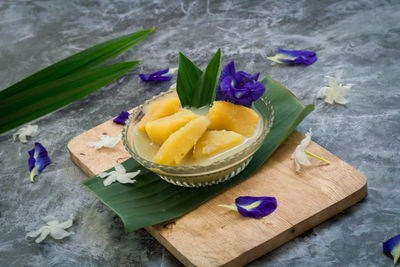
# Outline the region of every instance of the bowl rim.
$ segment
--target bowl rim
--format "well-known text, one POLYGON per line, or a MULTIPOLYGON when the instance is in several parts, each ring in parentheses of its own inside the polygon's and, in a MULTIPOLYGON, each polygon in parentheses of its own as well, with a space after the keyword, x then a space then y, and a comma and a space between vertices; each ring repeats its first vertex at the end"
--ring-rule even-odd
POLYGON ((191 173, 210 172, 210 169, 215 169, 215 171, 219 171, 226 166, 230 166, 234 160, 234 162, 242 161, 251 156, 260 148, 266 138, 272 127, 274 119, 274 109, 270 101, 265 95, 255 101, 262 101, 267 108, 270 109, 270 113, 267 118, 267 122, 261 134, 244 149, 234 154, 211 163, 207 165, 166 165, 155 163, 144 158, 130 148, 127 139, 127 134, 129 126, 131 125, 133 120, 141 119, 143 115, 143 108, 152 102, 169 94, 176 93, 175 89, 172 85, 171 88, 166 91, 154 96, 135 108, 128 118, 122 131, 122 140, 126 151, 128 151, 131 156, 143 166, 148 169, 157 169, 163 171, 177 173, 175 172, 184 173, 186 172, 191 173), (243 156, 247 155, 247 157, 243 156))

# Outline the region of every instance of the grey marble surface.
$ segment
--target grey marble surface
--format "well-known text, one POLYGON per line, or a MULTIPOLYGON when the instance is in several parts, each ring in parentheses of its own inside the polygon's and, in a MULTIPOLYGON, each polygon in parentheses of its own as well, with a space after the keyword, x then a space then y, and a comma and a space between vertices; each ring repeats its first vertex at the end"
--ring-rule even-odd
POLYGON ((35 121, 42 133, 26 144, 12 142, 13 130, 0 135, 0 266, 180 266, 179 262, 144 230, 126 233, 119 218, 78 183, 87 176, 70 160, 66 145, 71 138, 136 105, 153 95, 168 88, 169 84, 145 84, 138 80, 137 74, 177 66, 177 51, 181 51, 198 64, 204 65, 218 47, 222 48, 224 64, 234 59, 238 69, 253 73, 259 71, 266 72, 292 90, 304 104, 313 103, 316 109, 297 127, 301 133, 313 128, 314 140, 365 174, 369 183, 369 195, 365 200, 248 265, 251 266, 391 266, 392 259, 382 253, 381 241, 400 233, 400 171, 399 166, 400 134, 400 1, 350 1, 133 1, 77 1, 3 1, 0 6, 0 88, 4 88, 52 63, 104 40, 145 28, 157 27, 153 34, 122 56, 120 60, 144 59, 141 64, 121 79, 80 100, 35 121), (42 226, 40 215, 54 215, 66 220, 70 213, 76 214, 76 220, 71 229, 75 234, 59 242, 50 238, 41 244, 25 241, 25 234, 42 226), (277 66, 265 60, 279 48, 313 50, 318 52, 319 60, 312 66, 277 66), (331 106, 315 98, 318 89, 328 83, 324 75, 337 76, 341 82, 354 84, 348 96, 349 104, 331 106), (34 141, 39 141, 47 148, 53 163, 46 168, 33 185, 29 182, 27 151, 32 148, 34 141))

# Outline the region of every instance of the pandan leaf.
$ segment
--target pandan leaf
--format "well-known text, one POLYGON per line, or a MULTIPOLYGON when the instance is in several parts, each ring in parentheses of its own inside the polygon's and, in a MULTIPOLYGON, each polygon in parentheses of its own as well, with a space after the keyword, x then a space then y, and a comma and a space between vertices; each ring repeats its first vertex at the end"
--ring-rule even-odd
POLYGON ((126 51, 128 49, 142 40, 155 29, 153 28, 118 37, 96 45, 71 56, 64 59, 48 67, 1 91, 0 92, 0 100, 3 100, 8 97, 22 91, 28 91, 37 86, 60 78, 69 74, 77 72, 94 67, 98 66, 119 55, 126 51))
MULTIPOLYGON (((265 96, 270 100, 273 106, 275 116, 273 125, 264 143, 256 153, 247 167, 235 177, 228 181, 220 184, 201 188, 188 188, 176 186, 168 183, 162 180, 155 174, 151 172, 142 172, 142 174, 136 177, 137 183, 130 185, 116 184, 106 187, 103 184, 103 179, 96 176, 86 179, 82 183, 102 201, 121 217, 127 231, 134 230, 145 226, 157 224, 183 215, 199 206, 211 198, 221 193, 235 185, 249 178, 266 160, 279 146, 295 128, 313 109, 313 105, 304 106, 289 90, 279 83, 267 76, 262 82, 266 88, 265 96)), ((123 163, 124 167, 129 171, 134 171, 141 167, 136 161, 131 158, 123 163)), ((253 104, 257 105, 257 101, 253 104)))
POLYGON ((123 64, 115 64, 110 66, 98 67, 102 64, 122 53, 145 38, 154 28, 118 37, 94 46, 60 61, 1 91, 0 92, 0 111, 3 115, 0 119, 0 133, 4 132, 15 127, 53 111, 94 91, 109 83, 115 79, 121 76, 134 66, 140 61, 130 62, 123 64))
POLYGON ((179 60, 178 69, 177 84, 176 88, 178 96, 179 96, 181 104, 184 107, 191 106, 193 93, 195 86, 203 72, 195 65, 185 56, 181 53, 179 53, 179 60))
POLYGON ((221 50, 219 49, 215 54, 202 74, 197 82, 193 92, 192 101, 191 106, 198 108, 204 106, 212 104, 215 98, 215 91, 218 83, 218 79, 220 74, 221 68, 221 50))
POLYGON ((6 114, 0 117, 0 132, 4 132, 17 126, 46 114, 70 103, 85 96, 94 91, 104 86, 133 68, 139 61, 121 63, 93 68, 69 75, 54 81, 43 84, 26 91, 23 91, 8 97, 6 101, 0 101, 0 114, 6 114))

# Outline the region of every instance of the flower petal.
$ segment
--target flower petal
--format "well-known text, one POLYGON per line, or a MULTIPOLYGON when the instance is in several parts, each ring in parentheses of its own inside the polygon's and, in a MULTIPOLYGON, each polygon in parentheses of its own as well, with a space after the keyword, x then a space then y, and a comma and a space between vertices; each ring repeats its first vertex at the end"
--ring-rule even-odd
POLYGON ((58 240, 61 239, 62 239, 75 233, 71 232, 68 232, 61 228, 57 227, 52 231, 51 230, 50 234, 53 238, 58 240))
POLYGON ((132 172, 117 176, 117 181, 124 184, 125 183, 135 183, 136 181, 136 180, 132 178, 136 177, 139 173, 140 175, 140 170, 139 170, 135 172, 132 172))
POLYGON ((41 234, 44 230, 44 229, 48 228, 48 226, 44 226, 39 229, 35 231, 28 232, 26 235, 26 237, 29 237, 34 238, 41 234))
POLYGON ((111 175, 104 180, 103 183, 104 186, 107 186, 111 184, 117 180, 117 174, 115 175, 111 175))
POLYGON ((257 218, 263 217, 273 212, 277 207, 277 201, 275 197, 259 197, 244 196, 238 197, 235 201, 235 205, 237 206, 238 212, 242 215, 246 217, 250 217, 257 218))
POLYGON ((36 243, 40 243, 49 235, 50 231, 49 227, 45 227, 41 232, 39 237, 35 240, 36 243))
POLYGON ((163 76, 161 75, 166 74, 169 72, 169 68, 167 68, 147 75, 145 74, 139 74, 140 79, 147 82, 150 81, 168 81, 172 79, 172 75, 167 75, 163 76))
POLYGON ((99 135, 101 136, 97 136, 102 140, 98 142, 88 142, 87 144, 91 147, 93 147, 97 149, 104 148, 102 147, 113 148, 121 139, 121 137, 111 137, 107 135, 99 135))
POLYGON ((113 121, 113 122, 118 124, 125 125, 125 122, 128 118, 130 114, 128 113, 130 112, 122 111, 113 121))
POLYGON ((391 238, 385 242, 383 244, 383 249, 385 252, 389 252, 393 256, 394 262, 393 264, 395 265, 400 257, 400 235, 398 235, 396 236, 391 238))
POLYGON ((323 87, 318 91, 317 96, 317 98, 321 98, 325 97, 329 94, 331 89, 329 88, 331 87, 323 87))
POLYGON ((312 65, 317 59, 317 54, 313 51, 291 50, 278 49, 277 55, 270 57, 266 58, 268 59, 278 63, 285 63, 312 65))
POLYGON ((61 229, 66 229, 72 226, 74 218, 74 215, 72 214, 71 213, 68 220, 64 222, 59 224, 58 227, 63 228, 61 229))
POLYGON ((40 173, 45 167, 51 163, 47 150, 40 143, 36 142, 35 141, 35 146, 33 150, 28 151, 29 155, 28 164, 29 164, 30 174, 30 178, 32 182, 34 181, 34 177, 40 173))
POLYGON ((20 128, 17 132, 13 134, 13 137, 14 141, 18 140, 23 143, 27 143, 28 140, 27 139, 28 136, 33 137, 39 134, 40 132, 38 125, 28 125, 25 127, 20 128))
POLYGON ((232 61, 225 66, 220 76, 219 82, 216 91, 216 100, 220 100, 230 102, 239 105, 250 107, 252 103, 264 94, 265 88, 263 84, 257 81, 260 73, 257 73, 253 75, 243 72, 244 71, 235 72, 234 62, 232 61))
POLYGON ((119 163, 115 163, 114 167, 117 173, 120 174, 125 174, 126 172, 126 170, 123 165, 119 163))
POLYGON ((343 104, 342 105, 349 103, 347 102, 349 101, 342 96, 336 96, 336 98, 335 96, 333 100, 335 100, 333 101, 339 104, 343 104))

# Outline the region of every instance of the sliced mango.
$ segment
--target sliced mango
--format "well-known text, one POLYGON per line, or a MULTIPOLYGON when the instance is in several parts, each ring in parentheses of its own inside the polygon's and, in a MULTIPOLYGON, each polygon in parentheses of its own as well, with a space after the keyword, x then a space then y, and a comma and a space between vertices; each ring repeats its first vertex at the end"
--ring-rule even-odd
POLYGON ((233 131, 246 137, 250 137, 255 133, 257 126, 259 118, 258 114, 253 110, 242 105, 238 105, 223 101, 215 101, 213 105, 209 110, 208 117, 211 123, 209 127, 210 129, 219 130, 224 130, 233 131))
POLYGON ((232 131, 220 130, 207 130, 195 145, 193 152, 193 159, 200 159, 212 156, 227 150, 243 142, 244 138, 243 136, 237 133, 232 131))
POLYGON ((148 122, 145 127, 147 133, 153 143, 161 145, 170 135, 178 130, 185 125, 190 121, 200 116, 187 109, 182 109, 182 110, 172 115, 148 122))
POLYGON ((176 165, 180 164, 188 153, 193 147, 207 129, 210 123, 209 119, 205 116, 201 116, 197 118, 192 120, 185 125, 174 133, 169 136, 167 140, 163 143, 153 160, 155 163, 167 165, 176 165))
POLYGON ((180 103, 179 98, 175 97, 171 97, 163 99, 153 103, 149 108, 149 110, 144 116, 139 123, 136 130, 144 132, 147 122, 151 121, 167 116, 171 115, 179 111, 180 105, 180 103))

